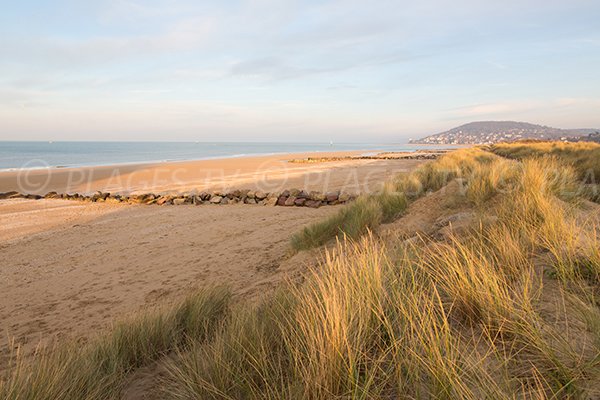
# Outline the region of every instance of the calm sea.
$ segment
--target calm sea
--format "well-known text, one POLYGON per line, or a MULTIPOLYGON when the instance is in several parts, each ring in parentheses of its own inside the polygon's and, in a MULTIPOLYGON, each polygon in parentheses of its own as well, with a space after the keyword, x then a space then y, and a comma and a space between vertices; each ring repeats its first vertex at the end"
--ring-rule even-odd
POLYGON ((40 142, 0 141, 0 170, 25 169, 56 167, 94 166, 135 163, 177 161, 275 154, 279 153, 358 150, 409 151, 428 147, 404 144, 350 143, 277 143, 203 142, 40 142))

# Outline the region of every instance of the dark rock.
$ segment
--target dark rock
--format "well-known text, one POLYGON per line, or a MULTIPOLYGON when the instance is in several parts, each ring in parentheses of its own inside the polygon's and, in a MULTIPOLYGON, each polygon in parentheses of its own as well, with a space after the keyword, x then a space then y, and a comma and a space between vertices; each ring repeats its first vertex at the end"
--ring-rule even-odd
POLYGON ((309 195, 310 194, 303 190, 296 195, 297 199, 298 198, 306 199, 310 197, 309 195))
POLYGON ((296 207, 297 206, 304 206, 306 202, 306 198, 297 198, 294 203, 296 207))
POLYGON ((0 200, 9 199, 13 199, 16 197, 13 197, 19 194, 19 192, 14 192, 14 191, 12 192, 0 193, 0 200))
POLYGON ((317 208, 318 208, 321 206, 321 202, 317 200, 307 200, 305 204, 306 207, 317 208))
POLYGON ((285 206, 288 198, 287 196, 281 195, 278 199, 276 204, 279 206, 285 206))
POLYGON ((149 204, 153 203, 156 199, 156 195, 152 194, 148 194, 144 195, 140 202, 140 203, 145 204, 149 204))
POLYGON ((192 204, 197 205, 203 204, 203 200, 202 200, 200 195, 191 195, 192 204))

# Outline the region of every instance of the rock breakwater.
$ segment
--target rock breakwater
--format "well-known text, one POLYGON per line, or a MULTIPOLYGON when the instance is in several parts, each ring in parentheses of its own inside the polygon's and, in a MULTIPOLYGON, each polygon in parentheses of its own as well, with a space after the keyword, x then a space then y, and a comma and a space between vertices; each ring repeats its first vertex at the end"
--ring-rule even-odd
POLYGON ((14 192, 0 193, 0 199, 15 199, 19 198, 36 200, 43 199, 60 199, 87 202, 96 202, 154 205, 162 206, 169 205, 218 205, 239 204, 294 207, 305 207, 318 208, 322 206, 343 204, 353 201, 358 195, 336 191, 329 192, 307 191, 299 189, 291 189, 280 192, 268 192, 243 189, 245 190, 217 191, 206 191, 184 194, 157 194, 151 193, 126 195, 103 192, 97 192, 91 195, 75 193, 64 193, 50 192, 45 195, 29 194, 14 192))

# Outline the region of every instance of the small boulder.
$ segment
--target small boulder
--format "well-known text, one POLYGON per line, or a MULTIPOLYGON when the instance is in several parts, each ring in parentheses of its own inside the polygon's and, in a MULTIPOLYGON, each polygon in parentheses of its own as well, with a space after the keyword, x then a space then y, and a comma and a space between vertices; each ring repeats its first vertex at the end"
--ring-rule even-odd
POLYGON ((11 197, 18 194, 18 192, 14 191, 9 191, 11 192, 0 193, 0 199, 6 199, 13 198, 11 197))
POLYGON ((327 203, 328 202, 333 202, 338 200, 339 198, 339 193, 337 192, 329 192, 325 195, 327 203))
POLYGON ((288 197, 284 204, 286 206, 294 206, 297 198, 293 196, 289 196, 291 197, 288 197))
POLYGON ((156 200, 156 204, 159 205, 165 205, 172 201, 172 200, 171 196, 161 196, 156 200))
POLYGON ((309 193, 303 190, 301 190, 297 195, 296 197, 299 198, 306 199, 310 197, 309 193))
MULTIPOLYGON (((106 198, 105 202, 115 204, 120 203, 120 199, 114 196, 113 196, 106 198)), ((87 199, 88 201, 90 200, 88 199, 87 199)))
POLYGON ((266 198, 268 194, 262 191, 256 191, 255 194, 255 198, 258 200, 262 200, 266 198))
MULTIPOLYGON (((44 197, 48 199, 54 199, 60 197, 57 192, 53 191, 48 193, 44 196, 44 197)), ((0 198, 2 198, 1 195, 0 198)))
POLYGON ((326 201, 326 197, 325 194, 322 193, 317 191, 314 191, 310 192, 309 196, 311 200, 320 201, 326 201))
POLYGON ((321 202, 317 200, 308 200, 305 202, 305 206, 307 207, 314 208, 318 208, 321 206, 321 202))
POLYGON ((192 204, 197 205, 203 204, 203 200, 202 200, 200 195, 194 195, 190 197, 192 198, 192 204))
POLYGON ((212 195, 210 199, 210 203, 215 204, 220 204, 223 199, 223 197, 215 195, 212 195))
POLYGON ((156 195, 152 194, 147 194, 145 195, 144 195, 140 202, 141 203, 146 204, 150 204, 156 200, 156 195))
POLYGON ((182 205, 186 203, 186 198, 175 198, 177 199, 173 199, 173 204, 176 205, 182 205))
POLYGON ((304 206, 306 202, 306 198, 297 198, 294 203, 296 207, 297 206, 304 206))
POLYGON ((281 206, 285 206, 287 201, 288 197, 281 195, 278 199, 276 203, 276 205, 281 206))

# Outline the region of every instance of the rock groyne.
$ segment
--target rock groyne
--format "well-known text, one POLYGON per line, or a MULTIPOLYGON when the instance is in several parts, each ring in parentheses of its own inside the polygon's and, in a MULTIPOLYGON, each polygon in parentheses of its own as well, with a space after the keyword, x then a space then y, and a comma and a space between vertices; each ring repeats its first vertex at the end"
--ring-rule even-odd
POLYGON ((206 191, 184 194, 156 194, 152 193, 124 195, 105 192, 97 192, 91 195, 50 192, 44 195, 28 194, 13 192, 0 193, 0 199, 14 199, 18 198, 35 200, 46 199, 60 199, 87 202, 97 202, 154 205, 217 205, 238 204, 263 205, 267 206, 308 207, 317 208, 322 206, 344 204, 354 200, 358 195, 336 191, 328 192, 308 191, 297 189, 291 189, 280 192, 268 192, 245 189, 243 190, 219 191, 206 191))

